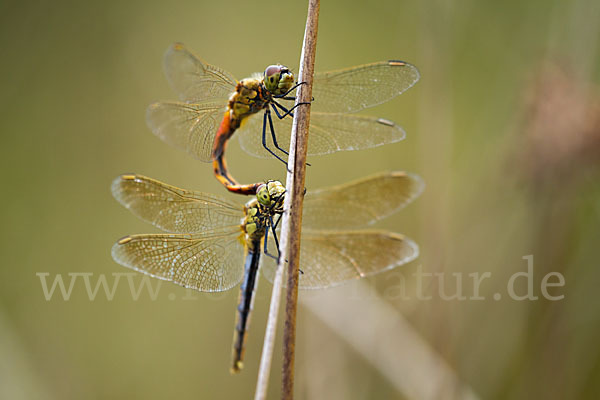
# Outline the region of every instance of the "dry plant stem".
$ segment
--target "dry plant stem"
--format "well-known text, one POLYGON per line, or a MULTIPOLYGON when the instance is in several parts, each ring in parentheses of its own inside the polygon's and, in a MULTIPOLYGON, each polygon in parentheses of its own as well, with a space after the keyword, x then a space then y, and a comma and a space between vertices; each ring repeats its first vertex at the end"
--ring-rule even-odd
MULTIPOLYGON (((310 106, 301 106, 295 114, 292 130, 292 142, 290 147, 294 146, 294 155, 288 162, 288 171, 293 167, 287 176, 286 189, 293 188, 286 200, 291 200, 289 206, 289 226, 284 225, 282 231, 287 228, 289 237, 285 238, 284 243, 288 243, 287 251, 280 253, 287 255, 288 265, 288 279, 287 284, 285 318, 283 338, 282 395, 282 399, 289 400, 293 399, 295 345, 300 249, 302 210, 304 195, 310 112, 310 106)), ((301 59, 299 81, 307 83, 298 91, 297 102, 311 102, 314 69, 320 0, 309 0, 308 13, 301 59)), ((280 257, 278 269, 283 269, 286 260, 280 257)))
MULTIPOLYGON (((282 399, 293 399, 295 327, 297 300, 301 223, 306 169, 306 161, 310 112, 310 106, 300 106, 295 110, 290 143, 286 184, 286 193, 280 240, 280 258, 273 284, 273 289, 255 396, 255 400, 261 400, 266 398, 279 307, 285 260, 288 260, 288 273, 286 315, 284 330, 284 349, 282 399)), ((320 0, 309 0, 308 13, 299 72, 298 81, 307 83, 299 87, 296 102, 310 102, 312 95, 312 86, 316 48, 316 41, 320 0)))

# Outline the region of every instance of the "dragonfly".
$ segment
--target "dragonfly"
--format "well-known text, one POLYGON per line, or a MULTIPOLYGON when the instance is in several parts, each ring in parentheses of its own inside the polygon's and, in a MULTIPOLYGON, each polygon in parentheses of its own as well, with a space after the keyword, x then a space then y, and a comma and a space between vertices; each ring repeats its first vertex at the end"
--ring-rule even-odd
MULTIPOLYGON (((168 233, 131 235, 118 240, 112 248, 112 258, 120 264, 150 276, 203 292, 218 292, 230 289, 241 282, 233 341, 232 373, 239 372, 243 366, 245 344, 259 271, 271 282, 274 278, 277 256, 268 252, 278 247, 276 228, 283 209, 282 203, 285 190, 279 181, 269 181, 260 185, 255 196, 243 206, 216 195, 181 189, 141 175, 122 175, 113 181, 112 192, 116 199, 137 216, 168 233), (268 257, 261 257, 261 253, 267 253, 268 257)), ((422 192, 424 184, 417 175, 403 172, 388 172, 325 189, 310 191, 305 195, 300 256, 300 270, 299 287, 303 289, 326 288, 391 269, 409 262, 418 257, 419 249, 415 242, 400 234, 374 229, 361 229, 402 209, 422 192)))
MULTIPOLYGON (((236 193, 254 195, 260 183, 241 185, 230 175, 225 158, 226 147, 232 135, 237 131, 241 146, 247 153, 260 158, 273 157, 285 162, 277 153, 288 155, 284 148, 289 148, 289 135, 276 134, 276 132, 290 132, 294 108, 305 103, 284 106, 280 102, 296 100, 290 93, 303 83, 294 83, 294 76, 290 69, 281 65, 269 65, 263 73, 238 81, 229 73, 203 61, 179 42, 167 49, 164 58, 164 68, 167 79, 181 101, 173 102, 157 102, 148 107, 146 115, 147 124, 157 137, 205 162, 212 162, 215 176, 229 190, 236 193), (253 117, 263 111, 263 118, 253 117), (272 118, 271 109, 277 117, 272 118)), ((315 74, 313 81, 313 97, 310 126, 311 138, 308 150, 308 155, 321 155, 336 152, 370 148, 402 140, 405 136, 404 129, 387 119, 352 114, 364 109, 389 101, 414 85, 420 77, 416 67, 404 61, 390 60, 322 73, 315 74)))

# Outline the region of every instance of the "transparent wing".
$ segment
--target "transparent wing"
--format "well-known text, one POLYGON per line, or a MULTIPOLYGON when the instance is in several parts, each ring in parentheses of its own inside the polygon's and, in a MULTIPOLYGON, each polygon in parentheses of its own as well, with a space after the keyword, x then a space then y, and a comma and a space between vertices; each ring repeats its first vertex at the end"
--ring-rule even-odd
POLYGON ((167 143, 179 149, 187 152, 194 157, 205 162, 210 162, 213 144, 216 132, 225 112, 226 103, 212 103, 192 104, 176 102, 160 102, 149 105, 146 114, 146 122, 154 134, 167 143))
POLYGON ((400 210, 421 194, 424 188, 424 183, 418 175, 397 171, 393 172, 382 173, 325 189, 307 190, 303 207, 303 227, 311 229, 346 229, 367 226, 400 210))
MULTIPOLYGON (((336 113, 327 113, 311 112, 309 145, 308 150, 308 155, 320 155, 332 153, 338 151, 345 151, 366 149, 400 141, 405 138, 405 132, 401 127, 390 121, 383 119, 365 116, 336 113)), ((261 112, 260 116, 251 117, 238 133, 241 146, 245 151, 254 156, 264 158, 269 158, 273 156, 265 150, 262 144, 262 130, 263 120, 261 112)), ((281 120, 273 115, 274 128, 279 146, 288 152, 289 148, 292 118, 288 117, 281 120)), ((270 132, 267 128, 267 145, 275 152, 270 132)))
POLYGON ((243 213, 243 207, 215 195, 181 189, 141 175, 122 175, 114 180, 111 187, 113 196, 123 205, 140 218, 166 231, 176 233, 199 233, 214 229, 228 228, 233 231, 238 230, 243 213))
POLYGON ((236 84, 236 80, 227 72, 221 69, 206 63, 202 61, 190 51, 182 43, 174 43, 166 52, 164 58, 164 68, 167 79, 174 90, 182 101, 191 103, 218 102, 225 106, 228 98, 235 88, 236 84))
POLYGON ((241 232, 236 231, 195 235, 157 234, 127 236, 113 245, 111 254, 114 260, 122 265, 151 276, 164 280, 170 281, 185 287, 207 292, 224 291, 238 284, 241 280, 243 272, 244 249, 237 237, 241 232))
MULTIPOLYGON (((315 231, 303 230, 301 242, 300 259, 300 268, 302 272, 299 279, 299 288, 304 289, 315 289, 331 287, 345 282, 382 272, 407 263, 415 259, 419 253, 417 244, 400 234, 382 231, 315 231)), ((269 257, 263 257, 261 261, 261 270, 266 279, 273 281, 276 266, 274 260, 269 257)))
POLYGON ((315 111, 350 113, 354 112, 383 103, 399 95, 411 87, 418 81, 420 76, 416 67, 403 61, 385 61, 352 67, 344 69, 315 74, 313 86, 313 107, 315 111))

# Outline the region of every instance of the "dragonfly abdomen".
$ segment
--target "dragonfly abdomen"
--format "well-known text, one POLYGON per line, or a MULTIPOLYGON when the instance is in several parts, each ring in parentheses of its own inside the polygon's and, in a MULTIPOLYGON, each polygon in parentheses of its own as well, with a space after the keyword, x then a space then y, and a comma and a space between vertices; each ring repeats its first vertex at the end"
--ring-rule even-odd
POLYGON ((268 103, 271 99, 271 95, 264 87, 261 81, 256 79, 249 79, 239 82, 229 101, 227 110, 218 129, 216 134, 212 152, 213 166, 213 170, 216 177, 229 191, 240 194, 249 195, 255 194, 259 183, 247 185, 240 185, 231 175, 228 170, 224 157, 225 150, 228 142, 231 137, 235 132, 249 116, 258 112, 268 106, 268 103))
POLYGON ((216 134, 212 152, 214 176, 230 191, 235 193, 247 195, 255 194, 259 183, 246 185, 241 185, 229 174, 226 162, 224 157, 224 153, 229 139, 233 134, 239 125, 236 121, 232 120, 230 111, 228 110, 225 114, 216 134))
POLYGON ((236 323, 233 342, 233 361, 231 371, 233 373, 239 372, 243 367, 243 361, 245 346, 245 340, 249 325, 250 319, 250 313, 253 307, 254 297, 254 292, 256 288, 258 280, 258 272, 260 257, 260 241, 253 243, 253 247, 258 250, 247 252, 244 269, 244 277, 240 289, 240 293, 236 315, 236 323))

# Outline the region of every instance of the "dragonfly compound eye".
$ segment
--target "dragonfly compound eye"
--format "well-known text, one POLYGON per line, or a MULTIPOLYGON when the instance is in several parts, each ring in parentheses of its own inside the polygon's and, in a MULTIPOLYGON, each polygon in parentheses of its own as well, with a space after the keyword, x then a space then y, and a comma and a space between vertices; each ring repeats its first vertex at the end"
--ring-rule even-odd
POLYGON ((270 65, 265 69, 264 76, 264 83, 266 88, 271 92, 276 92, 279 86, 279 82, 281 77, 281 72, 285 67, 278 65, 270 65))
POLYGON ((271 198, 267 185, 261 185, 258 190, 256 195, 259 203, 264 206, 269 206, 271 201, 271 198))

